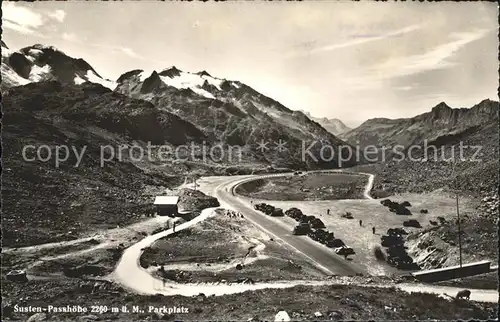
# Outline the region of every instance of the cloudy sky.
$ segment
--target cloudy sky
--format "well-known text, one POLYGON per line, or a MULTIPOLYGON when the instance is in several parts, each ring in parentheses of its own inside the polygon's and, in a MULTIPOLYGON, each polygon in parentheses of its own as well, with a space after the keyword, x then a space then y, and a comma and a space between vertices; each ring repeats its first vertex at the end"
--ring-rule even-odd
POLYGON ((204 70, 217 77, 242 81, 291 108, 309 111, 314 116, 336 117, 353 127, 372 117, 408 117, 425 112, 443 100, 453 107, 468 107, 486 98, 497 100, 498 72, 497 4, 484 2, 474 3, 368 3, 311 1, 292 3, 263 2, 257 3, 233 2, 226 3, 110 2, 62 2, 2 3, 3 39, 12 50, 37 43, 54 45, 71 56, 84 58, 104 77, 115 79, 124 72, 132 69, 159 70, 174 65, 183 70, 194 72, 204 70))

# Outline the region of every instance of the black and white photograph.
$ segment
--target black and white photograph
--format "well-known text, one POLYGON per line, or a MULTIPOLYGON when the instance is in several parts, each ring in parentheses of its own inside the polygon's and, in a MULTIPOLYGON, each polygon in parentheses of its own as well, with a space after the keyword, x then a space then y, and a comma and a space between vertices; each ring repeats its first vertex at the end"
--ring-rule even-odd
POLYGON ((498 317, 499 137, 499 4, 485 1, 399 2, 353 1, 3 1, 1 5, 1 142, 2 146, 1 229, 2 321, 339 321, 494 320, 498 317))

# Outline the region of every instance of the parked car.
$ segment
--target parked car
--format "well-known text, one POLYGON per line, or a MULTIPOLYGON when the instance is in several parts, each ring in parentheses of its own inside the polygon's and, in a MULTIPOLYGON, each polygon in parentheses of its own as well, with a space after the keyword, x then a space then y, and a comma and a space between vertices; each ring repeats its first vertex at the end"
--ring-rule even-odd
POLYGON ((305 222, 311 224, 312 222, 312 221, 316 219, 316 217, 312 215, 306 216, 308 215, 304 215, 303 217, 302 215, 301 222, 305 222))
POLYGON ((322 228, 326 228, 326 227, 322 221, 318 218, 314 218, 310 223, 312 227, 313 228, 318 229, 322 228))
POLYGON ((329 240, 326 244, 326 246, 332 248, 336 248, 340 247, 345 246, 344 242, 341 239, 335 238, 331 240, 329 240))
POLYGON ((275 217, 279 217, 284 216, 283 210, 280 208, 276 208, 271 212, 271 216, 275 217))
POLYGON ((353 219, 352 213, 350 212, 346 212, 346 213, 341 215, 342 218, 353 219))
POLYGON ((290 217, 294 219, 296 219, 302 216, 303 214, 301 210, 297 208, 293 207, 285 211, 285 215, 290 217))
POLYGON ((392 235, 408 235, 408 233, 402 228, 389 228, 387 232, 387 234, 391 236, 392 235))
POLYGON ((355 251, 350 247, 346 246, 342 246, 335 249, 335 253, 339 255, 351 255, 355 254, 355 251))
POLYGON ((408 220, 403 222, 403 226, 407 227, 411 227, 420 228, 422 227, 418 221, 414 219, 410 219, 412 220, 408 220))
POLYGON ((307 223, 300 223, 299 225, 295 226, 292 233, 295 235, 307 235, 311 230, 310 225, 307 223))

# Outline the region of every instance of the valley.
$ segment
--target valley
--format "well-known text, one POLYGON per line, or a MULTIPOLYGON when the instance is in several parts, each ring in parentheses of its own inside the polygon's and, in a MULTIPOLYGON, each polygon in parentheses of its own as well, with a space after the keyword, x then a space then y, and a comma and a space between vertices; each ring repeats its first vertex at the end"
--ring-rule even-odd
MULTIPOLYGON (((498 214, 498 102, 484 100, 469 108, 454 109, 442 103, 417 116, 401 119, 372 119, 351 130, 339 120, 314 118, 307 112, 293 110, 241 82, 215 77, 206 71, 188 72, 173 66, 151 72, 140 69, 127 71, 114 81, 104 78, 84 59, 71 57, 55 47, 37 44, 13 51, 2 41, 2 127, 3 151, 2 220, 3 249, 2 256, 3 310, 5 320, 27 319, 35 312, 13 312, 15 306, 65 305, 77 301, 80 305, 160 307, 165 304, 189 308, 188 312, 167 313, 159 308, 133 314, 125 311, 80 315, 81 320, 223 319, 272 320, 277 312, 285 309, 293 319, 487 319, 497 316, 498 292, 490 285, 497 283, 495 268, 487 274, 431 284, 418 283, 409 274, 414 271, 458 265, 458 244, 462 245, 463 262, 486 260, 498 262, 497 236, 498 214), (404 159, 396 160, 394 152, 373 161, 365 153, 348 153, 374 145, 378 148, 400 145, 404 159), (175 214, 163 217, 154 201, 159 196, 179 197, 175 214), (395 228, 406 232, 393 238, 402 243, 399 248, 383 244, 395 228), (471 288, 470 301, 453 299, 462 288, 471 288), (431 152, 442 148, 446 157, 461 155, 463 159, 445 160, 431 152), (456 197, 460 207, 460 241, 456 219, 456 197), (463 145, 482 148, 477 156, 476 149, 462 150, 463 145), (299 225, 308 226, 306 234, 297 233, 299 225), (412 267, 401 265, 404 258, 411 258, 412 267), (324 228, 311 226, 319 220, 324 228), (397 202, 398 210, 386 206, 397 202), (391 254, 395 248, 405 254, 391 254), (354 251, 344 256, 347 247, 354 251)), ((69 312, 45 315, 48 320, 63 321, 76 317, 69 312)))

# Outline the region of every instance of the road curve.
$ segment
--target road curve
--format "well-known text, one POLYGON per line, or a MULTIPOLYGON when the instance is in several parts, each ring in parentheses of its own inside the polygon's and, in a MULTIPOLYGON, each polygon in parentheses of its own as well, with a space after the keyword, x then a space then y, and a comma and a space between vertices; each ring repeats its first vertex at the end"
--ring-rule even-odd
MULTIPOLYGON (((139 260, 144 248, 149 246, 159 239, 168 236, 174 232, 170 229, 147 237, 126 249, 110 278, 128 289, 141 294, 162 294, 168 296, 176 295, 191 296, 201 293, 208 295, 222 295, 240 293, 245 291, 272 288, 286 288, 298 285, 346 285, 342 282, 330 281, 310 281, 306 280, 251 284, 234 284, 198 283, 184 284, 172 282, 163 283, 160 279, 154 277, 146 270, 140 266, 139 260)), ((297 243, 289 242, 292 238, 290 232, 283 232, 281 226, 277 226, 263 215, 253 210, 253 208, 238 199, 234 194, 234 190, 237 185, 243 182, 263 177, 282 176, 283 174, 264 176, 248 176, 228 177, 212 191, 218 197, 222 207, 229 208, 240 208, 247 217, 263 230, 274 235, 269 229, 282 236, 280 237, 291 246, 318 265, 328 273, 336 272, 353 273, 359 270, 343 259, 331 253, 323 253, 321 248, 311 249, 307 243, 301 242, 297 243), (267 223, 259 219, 268 219, 267 223)), ((385 288, 393 286, 405 292, 420 292, 453 296, 462 288, 437 286, 424 284, 395 284, 358 284, 362 287, 376 287, 385 288)), ((471 301, 498 303, 498 290, 479 290, 471 289, 471 301)), ((210 217, 214 212, 215 207, 205 210, 197 217, 176 227, 177 231, 188 228, 210 217)), ((371 199, 369 193, 373 184, 373 175, 366 173, 369 177, 364 194, 365 198, 371 199)), ((308 240, 293 235, 293 240, 308 240)))
MULTIPOLYGON (((267 233, 279 239, 305 257, 328 275, 354 275, 358 273, 366 273, 361 267, 346 260, 341 256, 335 254, 333 250, 326 247, 312 240, 306 236, 294 236, 289 229, 279 223, 276 218, 271 218, 253 209, 252 205, 248 201, 236 195, 235 190, 241 184, 258 179, 291 175, 289 172, 284 174, 278 174, 255 176, 248 176, 236 177, 218 186, 213 193, 223 204, 230 205, 230 208, 244 214, 247 219, 267 233)), ((365 198, 370 198, 369 193, 373 184, 373 175, 367 174, 369 178, 364 190, 364 194, 365 198)), ((340 172, 335 170, 334 172, 340 172)))
MULTIPOLYGON (((224 295, 244 292, 250 290, 254 290, 272 288, 286 288, 298 285, 325 285, 326 281, 309 281, 305 280, 285 281, 251 284, 240 283, 236 284, 206 283, 179 283, 168 281, 165 283, 160 279, 153 276, 145 269, 140 266, 140 259, 144 248, 150 246, 159 239, 173 234, 173 229, 169 229, 153 235, 148 236, 125 250, 113 273, 108 278, 120 284, 126 288, 140 294, 161 294, 167 296, 179 295, 186 296, 193 296, 202 293, 206 295, 224 295)), ((209 208, 202 211, 200 215, 176 227, 176 231, 180 231, 188 228, 206 219, 215 214, 215 208, 209 208)), ((220 185, 217 190, 222 188, 220 185)))

